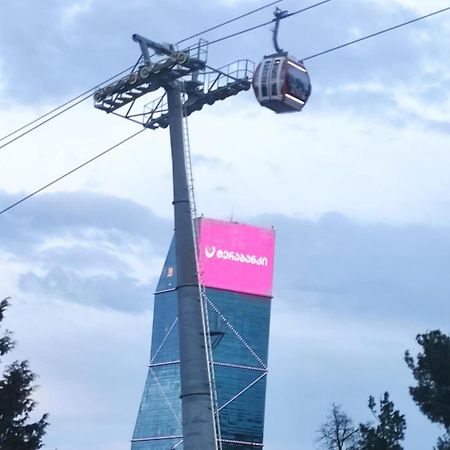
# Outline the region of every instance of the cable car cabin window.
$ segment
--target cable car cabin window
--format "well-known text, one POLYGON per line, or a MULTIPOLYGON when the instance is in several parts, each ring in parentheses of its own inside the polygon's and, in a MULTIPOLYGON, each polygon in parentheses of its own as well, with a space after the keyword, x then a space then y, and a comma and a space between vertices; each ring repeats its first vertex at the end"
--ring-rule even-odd
POLYGON ((269 71, 271 63, 271 60, 266 60, 263 65, 261 76, 261 97, 268 97, 268 87, 267 85, 268 81, 269 71))
POLYGON ((273 64, 271 74, 271 96, 277 96, 278 94, 278 86, 279 73, 278 75, 280 64, 280 59, 276 59, 273 64))
POLYGON ((273 64, 272 69, 271 77, 272 81, 276 80, 278 78, 277 74, 280 64, 280 60, 278 59, 276 59, 273 64))
POLYGON ((306 70, 299 65, 288 60, 287 71, 287 93, 294 96, 302 101, 306 102, 310 94, 311 88, 309 77, 306 70))
POLYGON ((268 78, 269 70, 271 61, 269 60, 267 61, 265 61, 264 64, 262 72, 261 79, 262 83, 266 83, 268 78))

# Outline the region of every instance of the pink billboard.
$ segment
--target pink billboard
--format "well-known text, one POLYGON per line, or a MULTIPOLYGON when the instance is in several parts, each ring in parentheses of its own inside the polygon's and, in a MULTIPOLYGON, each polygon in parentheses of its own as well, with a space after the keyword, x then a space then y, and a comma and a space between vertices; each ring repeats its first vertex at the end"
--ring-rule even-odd
POLYGON ((200 218, 199 251, 200 275, 201 281, 205 286, 215 288, 256 295, 271 297, 272 291, 274 260, 274 247, 275 235, 274 230, 210 219, 200 218))

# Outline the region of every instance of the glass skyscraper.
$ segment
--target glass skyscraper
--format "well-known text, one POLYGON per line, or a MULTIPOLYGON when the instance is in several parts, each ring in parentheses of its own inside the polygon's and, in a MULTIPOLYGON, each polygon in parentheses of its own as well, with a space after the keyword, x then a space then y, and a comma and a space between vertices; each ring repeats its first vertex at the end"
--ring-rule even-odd
MULTIPOLYGON (((227 222, 200 219, 199 257, 206 302, 208 306, 208 314, 221 442, 222 450, 245 450, 263 447, 264 420, 273 262, 274 231, 227 222)), ((180 383, 175 254, 176 242, 172 241, 155 294, 151 354, 148 374, 131 444, 131 450, 159 450, 182 449, 180 383)))

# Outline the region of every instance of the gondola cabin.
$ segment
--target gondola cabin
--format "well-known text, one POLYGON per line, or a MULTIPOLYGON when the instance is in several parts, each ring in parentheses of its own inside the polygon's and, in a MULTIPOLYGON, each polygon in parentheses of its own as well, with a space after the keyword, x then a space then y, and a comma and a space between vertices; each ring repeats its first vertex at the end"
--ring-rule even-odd
POLYGON ((311 93, 311 85, 308 73, 302 62, 297 61, 286 53, 278 53, 270 56, 265 56, 262 62, 258 65, 253 78, 253 87, 257 100, 261 105, 270 109, 277 113, 283 113, 301 111, 306 103, 311 93))

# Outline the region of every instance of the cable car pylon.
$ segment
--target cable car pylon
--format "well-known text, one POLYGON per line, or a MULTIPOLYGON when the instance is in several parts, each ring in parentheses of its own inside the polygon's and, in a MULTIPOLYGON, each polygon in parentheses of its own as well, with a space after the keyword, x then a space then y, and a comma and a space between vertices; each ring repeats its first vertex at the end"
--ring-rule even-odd
MULTIPOLYGON (((174 220, 175 226, 177 290, 179 329, 181 399, 183 444, 183 450, 216 450, 220 448, 220 432, 214 400, 215 394, 211 375, 212 365, 209 360, 211 352, 203 301, 200 294, 196 255, 196 248, 192 199, 186 163, 186 145, 182 119, 204 107, 247 90, 253 86, 259 102, 277 112, 284 112, 301 109, 309 97, 310 87, 308 74, 303 65, 281 51, 264 59, 255 73, 255 64, 248 60, 239 60, 218 69, 207 66, 207 42, 201 39, 196 45, 180 51, 170 44, 156 42, 135 33, 132 39, 139 44, 142 57, 130 73, 118 80, 93 92, 94 106, 99 109, 122 117, 152 129, 169 127, 172 160, 174 220), (151 103, 143 104, 141 97, 161 89, 165 93, 151 103)), ((286 13, 277 9, 274 37, 275 47, 279 49, 277 41, 279 22, 286 13)))
POLYGON ((183 443, 183 450, 218 450, 221 446, 218 438, 219 430, 214 402, 214 388, 210 372, 212 365, 208 363, 210 353, 203 301, 200 295, 196 256, 196 247, 191 197, 186 162, 185 138, 182 119, 206 105, 211 105, 250 88, 254 65, 251 61, 238 61, 219 69, 206 67, 207 43, 201 39, 197 45, 179 52, 173 45, 157 43, 136 33, 132 39, 139 44, 142 55, 141 64, 125 77, 94 92, 94 106, 106 112, 116 114, 152 129, 169 127, 172 158, 174 221, 176 249, 177 297, 179 321, 180 369, 183 443), (150 104, 139 104, 140 97, 163 88, 164 95, 150 104), (150 55, 151 49, 156 55, 150 55))

